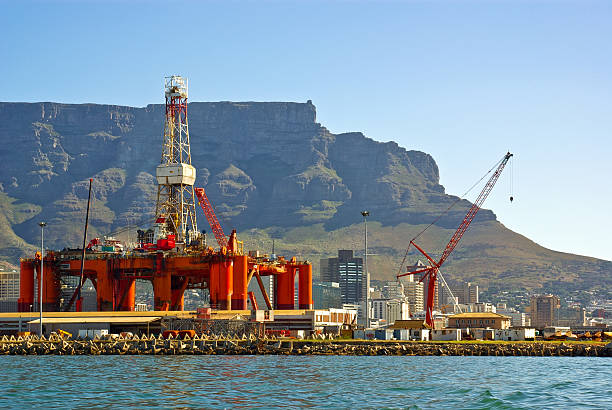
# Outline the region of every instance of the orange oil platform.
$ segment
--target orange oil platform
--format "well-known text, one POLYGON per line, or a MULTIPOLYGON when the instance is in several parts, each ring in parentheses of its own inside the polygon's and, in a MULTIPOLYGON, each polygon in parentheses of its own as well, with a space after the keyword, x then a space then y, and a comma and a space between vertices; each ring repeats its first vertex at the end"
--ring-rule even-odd
POLYGON ((134 311, 136 280, 146 280, 152 282, 155 310, 183 310, 186 289, 208 289, 211 309, 242 310, 247 309, 248 285, 253 278, 257 281, 268 309, 294 309, 295 279, 298 278, 298 309, 312 309, 312 265, 306 261, 300 262, 294 259, 260 257, 257 253, 245 254, 234 229, 228 239, 224 234, 203 188, 194 188, 196 170, 191 164, 190 146, 187 119, 187 80, 177 75, 165 78, 166 117, 161 161, 156 170, 158 190, 154 228, 145 232, 139 231, 138 246, 132 250, 125 251, 119 243, 102 243, 95 237, 84 250, 47 251, 46 255, 37 254, 33 259, 21 259, 19 312, 32 311, 40 299, 42 287, 42 310, 47 311, 71 310, 74 303, 78 312, 81 308, 81 287, 88 278, 96 290, 98 311, 134 311), (207 246, 203 235, 197 229, 195 198, 204 211, 219 246, 217 250, 207 246), (79 277, 79 283, 69 300, 62 298, 62 282, 71 277, 79 277), (275 298, 272 305, 262 281, 262 276, 273 276, 275 298))
MULTIPOLYGON (((96 290, 98 311, 133 311, 135 307, 135 284, 137 279, 151 281, 153 288, 155 310, 183 310, 183 293, 188 289, 208 289, 211 307, 224 310, 247 310, 248 286, 251 279, 257 280, 266 299, 268 309, 294 309, 295 278, 298 277, 298 309, 312 309, 312 264, 279 258, 273 261, 263 257, 253 257, 222 248, 218 251, 208 248, 198 252, 153 251, 140 253, 135 252, 127 256, 89 252, 84 262, 84 278, 90 280, 96 290), (274 307, 268 299, 261 276, 274 276, 274 307)), ((43 311, 60 311, 63 304, 65 310, 69 310, 77 294, 77 289, 68 304, 60 299, 61 291, 61 278, 69 276, 79 277, 81 261, 79 255, 69 251, 54 252, 49 251, 43 259, 43 311)), ((38 254, 34 259, 21 259, 19 312, 30 311, 39 299, 41 258, 38 254)))

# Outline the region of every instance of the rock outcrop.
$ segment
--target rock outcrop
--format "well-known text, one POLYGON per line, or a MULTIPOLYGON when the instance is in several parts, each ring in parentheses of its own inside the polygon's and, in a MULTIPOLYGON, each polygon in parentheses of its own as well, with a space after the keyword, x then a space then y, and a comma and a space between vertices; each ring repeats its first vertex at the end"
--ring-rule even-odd
MULTIPOLYGON (((360 220, 352 210, 362 207, 372 208, 381 220, 424 221, 451 200, 439 183, 438 167, 432 157, 422 152, 408 151, 394 143, 379 143, 359 133, 333 135, 316 121, 316 109, 311 103, 190 103, 189 110, 192 162, 199 172, 198 183, 204 185, 221 218, 239 229, 274 226, 298 226, 308 223, 325 222, 332 227, 360 220)), ((163 106, 155 105, 139 108, 87 104, 79 105, 48 103, 24 104, 3 102, 0 106, 0 140, 6 148, 0 153, 6 167, 0 178, 0 187, 4 193, 23 202, 42 206, 41 216, 50 220, 48 237, 50 246, 60 247, 73 242, 72 234, 66 235, 66 227, 77 220, 87 193, 87 178, 94 177, 96 206, 101 210, 91 225, 101 233, 126 224, 126 219, 140 211, 151 211, 151 189, 145 187, 159 162, 162 138, 163 106)), ((36 235, 35 222, 30 220, 12 227, 26 242, 33 242, 36 235)), ((494 219, 494 215, 488 211, 482 218, 494 219)))

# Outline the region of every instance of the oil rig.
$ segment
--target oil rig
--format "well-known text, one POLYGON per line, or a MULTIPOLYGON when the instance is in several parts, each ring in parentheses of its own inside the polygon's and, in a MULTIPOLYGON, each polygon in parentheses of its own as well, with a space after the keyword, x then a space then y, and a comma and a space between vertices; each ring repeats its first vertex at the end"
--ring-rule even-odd
POLYGON ((248 283, 255 278, 264 297, 267 309, 295 310, 295 282, 298 277, 298 309, 312 309, 312 264, 292 258, 258 256, 258 252, 245 253, 234 229, 228 237, 224 233, 204 189, 195 187, 196 171, 191 162, 187 109, 188 89, 186 78, 178 76, 165 77, 165 124, 161 160, 156 169, 158 192, 153 228, 138 232, 138 245, 128 252, 117 252, 120 244, 102 244, 97 237, 85 247, 86 227, 82 249, 37 253, 34 258, 22 259, 20 263, 20 296, 17 307, 20 312, 29 312, 38 301, 42 300, 42 310, 49 312, 82 310, 81 288, 87 279, 92 283, 96 293, 98 311, 135 311, 136 280, 151 281, 154 297, 154 311, 179 311, 184 309, 184 292, 188 289, 208 289, 211 308, 221 310, 246 310, 248 298, 256 310, 257 306, 253 293, 248 291, 248 283), (197 229, 196 202, 202 208, 214 234, 218 248, 207 246, 205 236, 197 229), (262 281, 262 276, 272 276, 275 296, 272 304, 262 281), (71 295, 62 295, 62 284, 70 281, 75 282, 78 277, 78 284, 71 295))

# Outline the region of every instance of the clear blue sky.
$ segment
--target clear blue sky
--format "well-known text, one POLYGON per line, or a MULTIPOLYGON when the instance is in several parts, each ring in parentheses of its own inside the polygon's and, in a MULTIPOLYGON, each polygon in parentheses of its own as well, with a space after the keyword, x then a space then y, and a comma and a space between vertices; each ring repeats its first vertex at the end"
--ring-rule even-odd
POLYGON ((549 248, 611 260, 612 145, 612 2, 606 1, 325 1, 11 1, 0 1, 1 101, 40 101, 108 103, 139 106, 162 102, 162 76, 176 73, 189 77, 191 101, 312 101, 317 107, 319 121, 333 132, 360 131, 379 141, 393 140, 407 148, 429 152, 439 164, 442 183, 450 194, 461 194, 509 149, 516 154, 513 204, 509 204, 509 172, 501 180, 484 207, 494 210, 503 224, 549 248))

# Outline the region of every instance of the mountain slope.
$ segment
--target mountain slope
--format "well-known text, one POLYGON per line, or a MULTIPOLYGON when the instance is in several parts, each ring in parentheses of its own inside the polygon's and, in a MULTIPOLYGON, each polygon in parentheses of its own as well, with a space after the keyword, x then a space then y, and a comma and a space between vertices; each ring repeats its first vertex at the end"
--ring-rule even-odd
MULTIPOLYGON (((338 248, 361 249, 361 209, 371 210, 371 243, 373 247, 372 270, 374 278, 392 278, 410 238, 456 200, 439 183, 438 166, 429 154, 404 149, 393 142, 379 143, 359 133, 333 134, 316 121, 316 110, 312 103, 246 103, 219 102, 189 104, 189 121, 193 164, 197 170, 196 186, 204 186, 226 230, 236 227, 249 248, 270 249, 272 238, 285 254, 299 253, 317 263, 319 258, 334 254, 338 248)), ((49 224, 45 232, 47 245, 54 248, 79 246, 87 194, 88 177, 95 178, 90 236, 104 234, 125 226, 140 226, 150 221, 156 194, 154 171, 160 157, 162 140, 163 105, 152 105, 142 108, 87 104, 78 105, 49 103, 0 103, 0 158, 4 163, 0 177, 0 205, 4 211, 0 221, 0 258, 15 263, 18 256, 31 253, 40 233, 36 222, 45 219, 49 224)), ((533 289, 559 280, 573 287, 589 289, 598 286, 609 290, 612 263, 550 251, 503 227, 491 211, 482 210, 445 269, 448 276, 476 280, 484 287, 491 284, 533 289)), ((461 201, 420 239, 426 249, 441 249, 463 217, 470 203, 461 201)), ((200 217, 200 229, 206 229, 206 220, 200 217)))

